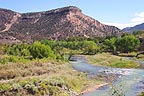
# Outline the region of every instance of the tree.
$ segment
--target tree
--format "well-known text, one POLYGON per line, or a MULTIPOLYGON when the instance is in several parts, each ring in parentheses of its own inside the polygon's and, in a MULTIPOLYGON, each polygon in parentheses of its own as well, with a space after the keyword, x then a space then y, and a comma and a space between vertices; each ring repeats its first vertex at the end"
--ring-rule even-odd
POLYGON ((41 41, 42 44, 50 46, 52 48, 54 48, 56 46, 56 42, 51 40, 45 40, 47 39, 41 41))
POLYGON ((82 45, 83 50, 83 54, 89 55, 93 55, 97 53, 98 52, 100 48, 97 46, 95 42, 91 41, 83 41, 83 47, 82 45))
POLYGON ((134 36, 132 35, 125 35, 127 36, 123 36, 122 38, 117 39, 116 44, 117 47, 120 51, 125 53, 134 51, 134 49, 135 51, 137 47, 138 48, 140 44, 140 40, 134 36))
POLYGON ((29 49, 30 53, 33 57, 34 58, 41 58, 39 59, 44 58, 52 57, 53 59, 54 55, 54 54, 50 47, 50 46, 42 44, 39 42, 33 42, 35 43, 31 45, 29 49))
POLYGON ((112 52, 114 55, 116 52, 116 41, 117 39, 113 37, 114 38, 107 39, 104 41, 105 49, 108 51, 112 52))

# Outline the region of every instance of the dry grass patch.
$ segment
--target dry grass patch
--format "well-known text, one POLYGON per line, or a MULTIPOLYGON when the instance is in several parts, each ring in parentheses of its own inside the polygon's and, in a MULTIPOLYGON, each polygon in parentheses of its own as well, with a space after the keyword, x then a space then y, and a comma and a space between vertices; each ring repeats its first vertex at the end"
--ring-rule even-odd
POLYGON ((62 61, 56 61, 49 59, 45 59, 41 60, 34 60, 30 62, 24 63, 13 63, 1 64, 0 67, 0 95, 3 96, 40 96, 44 95, 51 96, 75 96, 81 92, 83 90, 87 89, 87 88, 98 84, 103 83, 103 82, 93 79, 88 78, 86 73, 82 73, 75 70, 72 67, 68 62, 62 61))
MULTIPOLYGON (((62 67, 63 65, 62 63, 67 63, 65 62, 58 62, 50 60, 49 61, 39 60, 40 61, 35 61, 24 63, 14 63, 0 64, 0 80, 3 79, 11 79, 19 77, 33 76, 38 75, 47 74, 54 73, 62 67)), ((67 64, 63 64, 65 65, 67 64)))
MULTIPOLYGON (((0 81, 0 93, 3 96, 7 95, 8 96, 20 95, 25 96, 39 96, 43 95, 52 96, 75 96, 81 92, 81 91, 86 89, 91 86, 94 85, 102 83, 103 82, 98 81, 93 79, 87 78, 87 74, 82 73, 77 71, 72 68, 70 64, 63 64, 51 66, 54 64, 48 64, 49 65, 50 69, 49 68, 49 73, 38 75, 29 75, 25 77, 15 77, 12 81, 11 79, 6 81, 0 81)), ((32 72, 40 72, 35 70, 40 70, 35 68, 39 68, 34 66, 34 71, 33 69, 32 72)), ((46 68, 47 64, 45 64, 44 65, 46 68)))

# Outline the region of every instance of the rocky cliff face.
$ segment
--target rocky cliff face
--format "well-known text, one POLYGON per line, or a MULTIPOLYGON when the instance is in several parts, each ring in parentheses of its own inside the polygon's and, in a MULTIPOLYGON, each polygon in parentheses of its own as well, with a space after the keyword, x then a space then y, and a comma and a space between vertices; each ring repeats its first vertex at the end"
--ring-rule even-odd
POLYGON ((26 13, 22 14, 18 13, 8 10, 0 9, 0 34, 4 36, 11 36, 15 38, 23 41, 26 40, 26 41, 44 39, 55 39, 53 40, 66 39, 72 37, 78 36, 82 36, 90 38, 92 37, 107 36, 117 36, 121 35, 122 32, 117 28, 113 26, 110 26, 103 24, 96 20, 88 16, 84 15, 80 9, 76 7, 72 6, 68 6, 70 7, 66 7, 52 10, 48 11, 31 13, 26 13))

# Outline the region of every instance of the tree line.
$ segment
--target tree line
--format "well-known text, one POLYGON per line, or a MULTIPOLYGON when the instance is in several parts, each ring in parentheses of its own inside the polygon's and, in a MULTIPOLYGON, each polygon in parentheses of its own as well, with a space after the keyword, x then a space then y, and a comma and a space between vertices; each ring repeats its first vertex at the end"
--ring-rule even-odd
POLYGON ((23 43, 21 44, 3 45, 0 46, 0 54, 6 55, 5 54, 12 56, 16 56, 33 59, 40 58, 38 59, 47 58, 59 59, 63 60, 65 59, 64 56, 68 54, 80 54, 89 55, 93 55, 99 52, 110 52, 116 55, 118 52, 125 53, 131 52, 134 51, 138 51, 138 49, 142 46, 140 46, 141 44, 140 39, 135 36, 131 34, 125 34, 120 37, 116 37, 100 38, 95 38, 89 39, 85 38, 75 37, 73 40, 72 38, 66 41, 57 41, 47 40, 35 41, 34 43, 30 44, 23 43))

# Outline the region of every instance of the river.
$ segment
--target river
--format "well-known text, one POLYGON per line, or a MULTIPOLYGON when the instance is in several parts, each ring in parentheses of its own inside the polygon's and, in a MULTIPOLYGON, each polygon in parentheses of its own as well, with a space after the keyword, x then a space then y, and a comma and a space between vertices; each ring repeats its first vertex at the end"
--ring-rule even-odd
MULTIPOLYGON (((97 76, 99 75, 108 76, 112 76, 117 78, 113 81, 107 82, 110 84, 105 86, 104 86, 100 88, 99 89, 92 92, 87 93, 81 96, 120 96, 114 93, 114 89, 118 90, 116 92, 123 94, 124 95, 119 95, 122 96, 137 96, 140 92, 144 91, 144 70, 142 69, 132 69, 118 68, 114 68, 98 66, 92 65, 87 62, 88 61, 83 58, 85 57, 80 56, 76 56, 72 58, 77 60, 75 61, 71 61, 71 63, 74 68, 75 69, 79 71, 88 73, 88 76, 91 77, 97 76), (113 95, 112 95, 113 93, 115 94, 113 95)), ((142 61, 138 61, 142 64, 144 64, 144 62, 142 61)))

